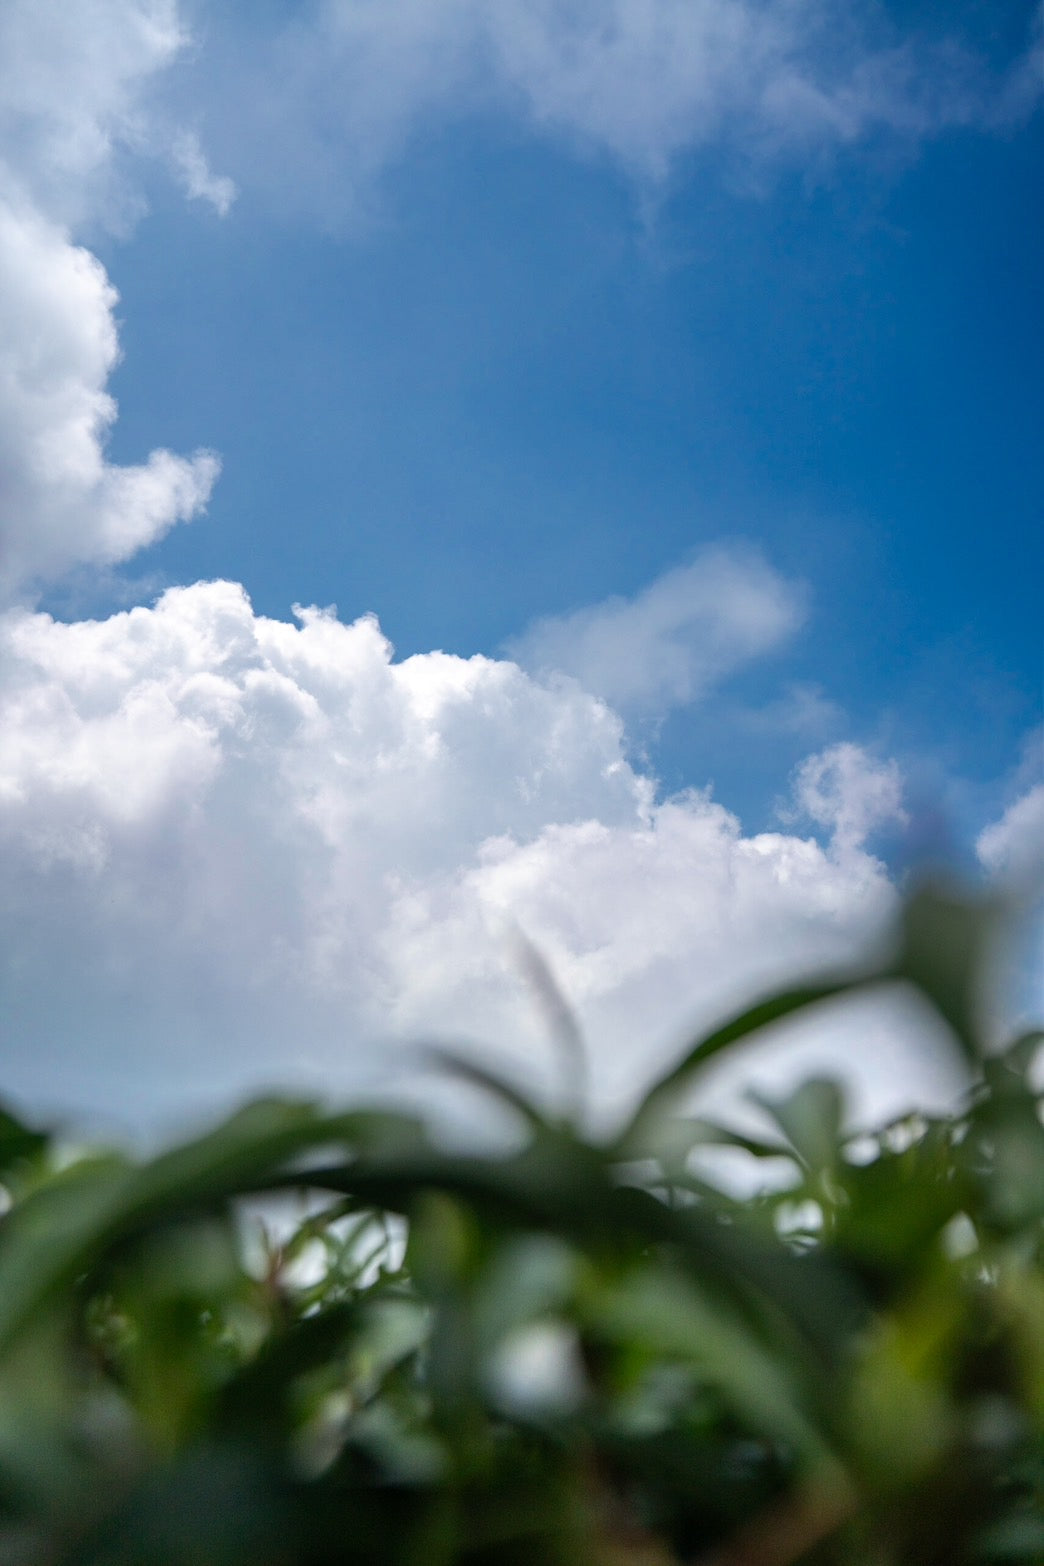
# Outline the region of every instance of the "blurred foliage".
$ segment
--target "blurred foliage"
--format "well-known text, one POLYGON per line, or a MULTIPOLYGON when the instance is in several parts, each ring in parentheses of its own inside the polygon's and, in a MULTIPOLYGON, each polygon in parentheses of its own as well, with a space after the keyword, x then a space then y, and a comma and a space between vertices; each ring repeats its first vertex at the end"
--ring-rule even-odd
POLYGON ((0 1114, 0 1179, 8 1204, 0 1225, 0 1561, 5 1566, 319 1566, 329 1563, 704 1566, 921 1566, 1044 1561, 1044 1126, 1035 1070, 1041 1035, 986 1048, 977 985, 993 912, 925 887, 911 899, 889 963, 775 995, 699 1041, 611 1138, 584 1135, 577 1112, 555 1117, 483 1067, 443 1055, 438 1066, 484 1089, 519 1119, 519 1138, 496 1156, 450 1149, 418 1118, 391 1112, 328 1113, 307 1102, 254 1102, 207 1135, 150 1160, 78 1150, 0 1114), (692 1114, 703 1069, 779 1020, 896 983, 916 987, 945 1023, 967 1090, 953 1115, 911 1114, 870 1134, 849 1125, 839 1084, 810 1079, 779 1100, 761 1099, 741 1128, 692 1114), (723 1157, 767 1172, 738 1197, 720 1177, 723 1157))

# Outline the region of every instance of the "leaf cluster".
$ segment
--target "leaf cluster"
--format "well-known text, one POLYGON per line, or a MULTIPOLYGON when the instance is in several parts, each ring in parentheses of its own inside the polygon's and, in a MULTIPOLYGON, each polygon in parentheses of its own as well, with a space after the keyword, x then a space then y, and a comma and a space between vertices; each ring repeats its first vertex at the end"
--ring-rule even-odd
POLYGON ((763 999, 695 1044, 610 1137, 585 1135, 578 1113, 555 1116, 476 1062, 441 1060, 518 1117, 519 1141, 496 1155, 448 1149, 417 1116, 272 1099, 253 1103, 208 1133, 151 1159, 71 1150, 6 1113, 0 1116, 0 1179, 8 1204, 0 1225, 0 1562, 5 1566, 512 1566, 790 1566, 959 1566, 1044 1561, 1044 1129, 1036 1068, 1041 1034, 988 1048, 976 988, 992 912, 927 887, 910 899, 891 959, 763 999), (951 1115, 912 1114, 869 1134, 852 1130, 838 1083, 813 1078, 778 1100, 759 1099, 756 1127, 715 1123, 690 1112, 703 1071, 779 1021, 894 983, 915 986, 946 1024, 967 1088, 951 1115), (721 1176, 725 1157, 771 1172, 737 1196, 721 1176))

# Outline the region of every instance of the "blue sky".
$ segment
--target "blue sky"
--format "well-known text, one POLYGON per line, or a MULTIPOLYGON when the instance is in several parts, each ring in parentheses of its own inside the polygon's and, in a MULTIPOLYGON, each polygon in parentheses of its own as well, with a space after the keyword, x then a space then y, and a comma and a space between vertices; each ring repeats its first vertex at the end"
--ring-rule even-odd
MULTIPOLYGON (((729 813, 741 855, 820 854, 798 912, 814 944, 863 930, 916 846, 948 846, 967 867, 1024 864, 1039 825, 1044 384, 1042 21, 1036 5, 818 5, 726 0, 516 1, 241 7, 138 0, 77 0, 64 39, 20 2, 10 11, 1 194, 14 213, 10 253, 57 292, 39 320, 70 324, 12 337, 13 384, 43 387, 12 407, 7 510, 10 702, 19 735, 8 799, 35 788, 53 815, 14 814, 9 829, 38 940, 72 940, 94 901, 128 908, 180 842, 226 852, 215 779, 247 764, 251 863, 324 802, 323 839, 351 875, 357 830, 350 783, 307 779, 275 815, 271 790, 292 766, 291 740, 261 752, 260 719, 184 716, 185 668, 224 680, 245 625, 290 621, 292 604, 335 606, 343 626, 372 613, 417 689, 470 679, 474 654, 491 660, 457 729, 434 724, 424 745, 453 753, 456 783, 428 829, 457 847, 434 866, 396 816, 367 875, 427 902, 432 952, 453 924, 434 887, 470 885, 505 835, 521 856, 586 822, 618 830, 605 778, 625 776, 645 832, 686 789, 729 813), (202 742, 197 773, 174 762, 141 809, 140 843, 113 802, 160 742, 135 714, 158 687, 182 723, 164 756, 202 742), (216 579, 243 585, 253 611, 193 607, 174 667, 156 596, 216 579), (155 450, 217 452, 220 478, 180 457, 149 501, 104 497, 155 450), (74 673, 93 657, 125 682, 74 694, 74 673), (120 302, 74 270, 77 243, 103 264, 120 302), (52 479, 31 452, 74 449, 88 454, 52 479), (510 656, 522 663, 521 709, 499 709, 510 656), (555 767, 575 781, 530 811, 555 767), (127 675, 143 636, 156 638, 149 662, 127 675), (561 724, 587 737, 564 759, 561 724)), ((210 1019, 235 1015, 242 1038, 227 1078, 240 1085, 257 1027, 242 978, 272 950, 330 950, 330 923, 251 927, 255 900, 319 896, 292 870, 223 912, 245 932, 222 978, 201 974, 199 942, 221 899, 204 877, 168 889, 176 938, 158 932, 140 967, 196 997, 137 1063, 142 1099, 170 1099, 210 1019)), ((718 931, 693 971, 680 945, 654 943, 625 1001, 593 975, 597 938, 563 934, 552 870, 529 921, 598 1024, 612 1003, 663 1037, 680 1024, 684 986, 716 970, 724 907, 694 910, 694 929, 718 931), (655 972, 672 963, 673 1011, 643 1013, 655 972)), ((383 975, 353 1024, 360 1037, 435 1023, 480 1031, 503 1020, 452 944, 453 985, 401 1001, 400 898, 365 972, 383 975)), ((118 920, 61 999, 101 1037, 140 997, 118 920)), ((57 1025, 41 970, 23 963, 12 983, 18 1027, 33 1039, 57 1025)), ((269 1075, 316 1072, 272 1041, 257 1049, 269 1075)), ((317 977, 302 1005, 322 1035, 334 991, 317 977)), ((299 687, 335 728, 348 710, 299 672, 299 687)), ((584 929, 594 891, 577 870, 568 930, 584 929)), ((22 1089, 59 1097, 60 1053, 22 1089)), ((508 892, 474 894, 510 914, 508 892)))
MULTIPOLYGON (((739 189, 711 154, 689 160, 651 192, 604 159, 526 135, 508 116, 485 115, 422 132, 375 182, 365 215, 325 231, 320 213, 285 216, 246 185, 226 219, 186 203, 159 169, 147 190, 151 211, 129 237, 98 245, 121 294, 123 361, 111 385, 122 406, 110 452, 135 461, 155 443, 219 449, 224 469, 204 523, 172 531, 134 567, 175 583, 218 574, 243 581, 259 611, 284 616, 291 602, 336 603, 344 616, 374 610, 399 651, 493 652, 532 618, 637 589, 708 542, 740 536, 811 588, 810 621, 786 653, 786 679, 817 686, 844 711, 836 726, 982 784, 1000 781, 1039 712, 1044 307, 1040 288, 1044 122, 1039 113, 989 135, 960 127, 915 148, 844 151, 813 180, 800 168, 763 174, 758 190, 739 189)), ((675 785, 715 779, 743 792, 760 818, 768 811, 779 759, 746 754, 736 770, 681 713, 652 747, 656 764, 675 785)), ((749 673, 761 701, 782 671, 749 673)))

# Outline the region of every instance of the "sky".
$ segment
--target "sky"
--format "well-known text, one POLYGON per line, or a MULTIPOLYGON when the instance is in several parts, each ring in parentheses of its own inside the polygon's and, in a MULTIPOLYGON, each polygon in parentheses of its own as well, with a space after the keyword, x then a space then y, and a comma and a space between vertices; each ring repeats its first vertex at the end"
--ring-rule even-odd
MULTIPOLYGON (((911 864, 939 856, 987 884, 1025 879, 1044 845, 1041 502, 1044 497, 1044 9, 1014 0, 381 0, 235 4, 206 0, 6 0, 0 20, 0 1065, 6 1096, 36 1113, 155 1126, 277 1084, 336 1096, 400 1081, 418 1039, 452 1039, 553 1089, 554 1058, 516 933, 541 951, 587 1034, 596 1104, 617 1106, 697 1029, 796 969, 846 960, 887 928, 911 864)), ((844 1018, 821 1020, 756 1064, 769 1082, 800 1069, 842 1070, 867 1117, 948 1087, 942 1056, 910 1061, 918 1020, 893 997, 844 1018)), ((1044 999, 1031 957, 1020 1003, 1044 999)))

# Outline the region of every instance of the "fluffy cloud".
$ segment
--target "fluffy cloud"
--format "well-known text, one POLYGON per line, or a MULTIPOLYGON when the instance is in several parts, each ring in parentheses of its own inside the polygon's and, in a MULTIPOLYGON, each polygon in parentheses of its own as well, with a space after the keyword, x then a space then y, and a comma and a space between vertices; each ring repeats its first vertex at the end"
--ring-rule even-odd
MULTIPOLYGON (((204 506, 218 470, 216 457, 203 451, 187 459, 158 448, 141 465, 121 466, 106 461, 105 446, 117 409, 105 387, 120 354, 113 312, 118 297, 98 259, 73 241, 69 225, 93 216, 119 220, 134 200, 116 179, 119 150, 149 148, 157 135, 142 107, 146 87, 169 65, 187 41, 172 0, 76 0, 58 10, 14 0, 0 14, 0 470, 0 601, 28 593, 80 563, 119 563, 204 506)), ((233 192, 209 172, 197 141, 183 137, 173 145, 192 193, 226 206, 233 192)))
MULTIPOLYGON (((849 746, 811 759, 797 779, 801 805, 832 834, 829 846, 786 832, 753 835, 706 793, 666 799, 627 762, 622 720, 608 701, 645 712, 690 699, 740 661, 776 644, 801 616, 795 591, 759 562, 717 555, 670 574, 639 595, 532 628, 514 661, 426 654, 397 663, 373 618, 347 625, 311 609, 293 625, 258 617, 234 583, 197 584, 105 621, 63 624, 16 606, 0 616, 0 981, 5 1088, 39 1102, 146 1116, 287 1079, 330 1090, 386 1074, 396 1039, 462 1032, 527 1061, 542 1044, 536 1010, 513 968, 505 935, 516 922, 545 953, 593 1040, 595 1077, 603 1109, 648 1074, 688 1031, 793 967, 843 958, 889 915, 895 892, 864 837, 898 807, 898 777, 849 746)), ((169 0, 77 0, 58 13, 16 0, 0 16, 0 590, 14 599, 78 563, 116 563, 205 505, 217 459, 156 451, 139 467, 109 463, 104 444, 117 410, 105 387, 118 355, 113 289, 100 263, 71 237, 86 215, 120 216, 120 158, 161 147, 191 195, 224 209, 233 196, 190 134, 162 128, 143 94, 186 42, 169 0)), ((581 4, 342 3, 294 23, 265 112, 326 113, 335 96, 357 166, 376 168, 436 97, 464 106, 506 94, 535 121, 603 148, 643 173, 658 173, 678 150, 744 125, 771 139, 858 136, 889 101, 893 56, 852 52, 842 68, 818 59, 803 4, 752 8, 746 1, 621 0, 601 11, 581 4)), ((813 1030, 805 1051, 857 1072, 871 1113, 905 1098, 900 1026, 877 1010, 852 1031, 813 1030)))
POLYGON ((113 311, 117 296, 97 258, 71 242, 63 229, 30 209, 9 204, 0 191, 0 472, 0 600, 31 588, 35 581, 53 579, 79 562, 109 563, 124 560, 179 521, 197 513, 205 503, 219 466, 213 454, 199 453, 188 459, 156 449, 141 466, 120 466, 105 460, 105 441, 117 409, 105 386, 119 354, 113 311))
MULTIPOLYGON (((594 1043, 599 1102, 605 1106, 642 1079, 690 1029, 800 962, 814 965, 846 955, 892 910, 893 890, 882 868, 847 832, 843 854, 789 834, 744 835, 735 817, 703 793, 657 802, 652 783, 626 763, 619 717, 574 683, 541 684, 511 662, 431 653, 396 662, 374 619, 344 625, 328 614, 305 610, 296 626, 256 616, 239 586, 217 582, 168 591, 155 606, 75 625, 16 610, 0 619, 0 842, 7 871, 0 889, 0 946, 7 1011, 7 1088, 49 1102, 150 1113, 281 1079, 333 1089, 388 1073, 393 1040, 462 1034, 522 1060, 541 1048, 539 1019, 512 962, 505 932, 517 923, 547 956, 594 1043)), ((883 1067, 861 1051, 848 1062, 875 1106, 895 1099, 883 1067)), ((845 1065, 843 1046, 819 1041, 835 1064, 845 1065)))
POLYGON ((1030 788, 1010 805, 1001 818, 984 829, 977 840, 976 849, 980 862, 990 874, 1007 876, 1016 882, 1027 882, 1039 877, 1044 868, 1044 782, 1030 788))
POLYGON ((541 619, 507 647, 511 656, 540 675, 567 674, 626 714, 662 714, 673 707, 688 704, 742 663, 777 646, 803 619, 803 594, 771 569, 759 556, 734 549, 707 550, 691 564, 669 571, 631 599, 616 597, 562 616, 541 619))
MULTIPOLYGON (((1010 993, 1018 998, 1019 1010, 1013 1019, 1005 1017, 1006 1031, 1012 1032, 1016 1026, 1037 1027, 1044 1010, 1044 852, 1044 782, 1031 782, 1031 778, 1040 778, 1044 761, 1044 733, 1039 729, 1026 737, 1023 760, 1011 781, 1016 797, 999 818, 987 825, 979 835, 975 847, 980 864, 995 886, 1003 889, 1022 913, 1025 943, 1015 954, 1008 978, 1010 993)), ((1044 1072, 1044 1056, 1039 1064, 1044 1072)))
POLYGON ((902 778, 896 761, 877 762, 860 746, 845 741, 803 761, 795 774, 793 792, 798 815, 804 814, 829 831, 836 854, 860 853, 867 838, 875 829, 888 823, 903 824, 907 819, 902 807, 902 778))

